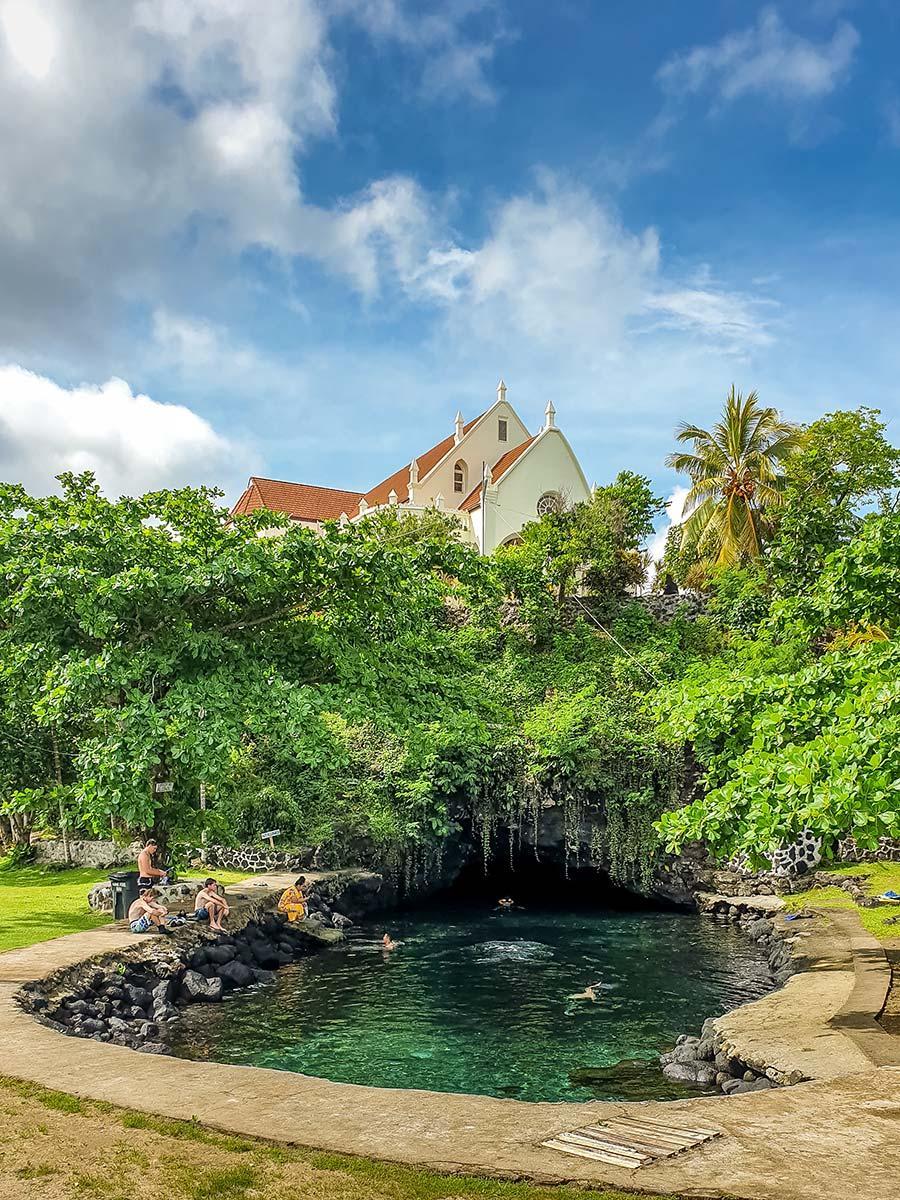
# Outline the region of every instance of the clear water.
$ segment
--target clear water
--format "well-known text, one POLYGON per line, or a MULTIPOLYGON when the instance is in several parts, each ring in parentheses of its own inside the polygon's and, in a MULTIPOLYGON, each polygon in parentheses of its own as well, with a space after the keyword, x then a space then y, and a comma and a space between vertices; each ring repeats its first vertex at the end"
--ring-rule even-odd
POLYGON ((379 948, 383 926, 358 927, 347 942, 279 970, 275 983, 237 994, 219 1006, 192 1006, 173 1029, 173 1052, 183 1057, 283 1069, 355 1084, 474 1093, 533 1101, 666 1098, 692 1094, 664 1081, 655 1059, 681 1032, 698 1032, 702 1020, 763 995, 772 984, 760 950, 736 930, 689 914, 605 911, 499 911, 460 908, 391 916, 389 929, 400 944, 391 954, 379 948), (574 1001, 566 997, 600 980, 598 1002, 574 1001))

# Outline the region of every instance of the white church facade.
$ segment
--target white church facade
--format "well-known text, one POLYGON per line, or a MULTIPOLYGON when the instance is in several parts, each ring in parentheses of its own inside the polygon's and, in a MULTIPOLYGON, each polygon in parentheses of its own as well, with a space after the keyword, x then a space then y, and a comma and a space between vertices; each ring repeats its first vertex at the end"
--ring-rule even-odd
POLYGON ((452 433, 365 493, 252 476, 233 510, 236 515, 263 508, 287 514, 300 523, 317 529, 326 520, 355 521, 390 504, 410 513, 432 508, 454 514, 462 523, 462 537, 476 544, 485 555, 501 545, 516 541, 523 526, 553 508, 571 505, 590 497, 590 489, 570 444, 558 426, 552 401, 547 404, 541 429, 532 436, 507 399, 507 388, 501 379, 495 403, 481 415, 466 423, 458 412, 452 433))

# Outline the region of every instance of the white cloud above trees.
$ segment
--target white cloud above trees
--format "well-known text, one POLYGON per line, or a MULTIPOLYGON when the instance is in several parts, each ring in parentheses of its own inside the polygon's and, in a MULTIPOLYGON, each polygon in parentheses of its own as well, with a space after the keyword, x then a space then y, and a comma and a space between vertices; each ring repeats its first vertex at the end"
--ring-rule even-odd
MULTIPOLYGON (((39 495, 53 489, 53 476, 64 471, 95 471, 103 490, 111 496, 140 493, 153 488, 190 482, 212 484, 232 481, 235 447, 206 421, 185 406, 160 403, 145 395, 135 394, 124 380, 113 378, 98 386, 85 384, 65 389, 47 378, 14 366, 0 367, 0 480, 18 482, 39 495)), ((238 467, 245 474, 245 460, 238 467)))

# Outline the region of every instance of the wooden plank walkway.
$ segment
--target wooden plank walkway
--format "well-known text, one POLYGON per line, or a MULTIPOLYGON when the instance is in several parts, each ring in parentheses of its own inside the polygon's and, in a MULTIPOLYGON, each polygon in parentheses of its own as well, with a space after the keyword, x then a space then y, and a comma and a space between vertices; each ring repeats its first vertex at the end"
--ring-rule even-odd
POLYGON ((699 1126, 690 1127, 669 1124, 643 1117, 620 1116, 598 1124, 585 1126, 544 1141, 543 1146, 563 1153, 632 1169, 636 1169, 693 1148, 721 1135, 721 1130, 699 1126))

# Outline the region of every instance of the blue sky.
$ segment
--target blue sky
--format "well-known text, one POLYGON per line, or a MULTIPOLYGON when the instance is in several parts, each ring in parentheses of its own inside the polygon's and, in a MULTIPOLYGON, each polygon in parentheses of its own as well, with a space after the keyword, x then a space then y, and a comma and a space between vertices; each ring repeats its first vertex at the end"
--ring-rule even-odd
POLYGON ((840 406, 877 405, 897 429, 900 136, 900 8, 890 0, 798 0, 773 6, 736 1, 457 0, 414 4, 404 0, 91 0, 0 0, 0 474, 44 490, 58 469, 92 466, 112 493, 183 481, 219 483, 233 499, 250 473, 363 489, 450 431, 457 407, 468 417, 490 404, 500 374, 526 423, 535 425, 551 397, 589 478, 603 483, 625 466, 647 473, 667 497, 678 482, 663 466, 677 420, 711 421, 732 381, 802 420, 840 406))

